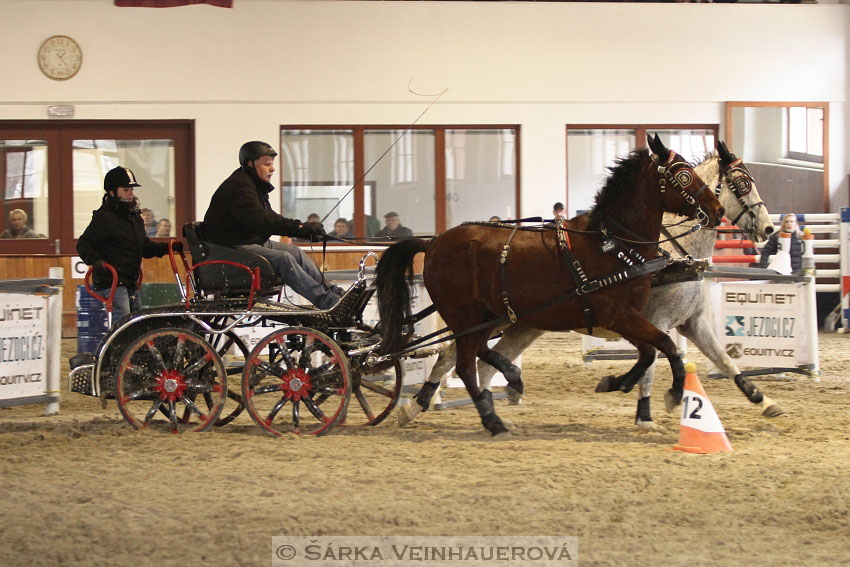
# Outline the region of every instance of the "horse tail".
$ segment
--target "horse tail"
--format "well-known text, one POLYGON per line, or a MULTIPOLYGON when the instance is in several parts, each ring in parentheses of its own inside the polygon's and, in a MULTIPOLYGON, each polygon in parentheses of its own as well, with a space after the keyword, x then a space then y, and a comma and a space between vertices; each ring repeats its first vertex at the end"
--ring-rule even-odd
POLYGON ((410 287, 414 273, 413 259, 416 254, 427 250, 429 242, 421 239, 411 238, 393 244, 384 251, 377 265, 375 282, 377 293, 382 341, 381 352, 385 354, 399 352, 412 334, 412 326, 405 331, 405 320, 411 316, 410 301, 410 287))

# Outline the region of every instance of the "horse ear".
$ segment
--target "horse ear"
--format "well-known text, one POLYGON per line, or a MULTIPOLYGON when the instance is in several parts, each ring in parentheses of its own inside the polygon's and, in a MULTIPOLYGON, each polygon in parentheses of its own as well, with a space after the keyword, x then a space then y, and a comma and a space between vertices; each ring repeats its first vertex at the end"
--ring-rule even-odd
POLYGON ((718 141, 718 154, 721 160, 726 164, 731 164, 735 160, 735 156, 729 151, 727 145, 722 141, 718 141))
POLYGON ((647 134, 647 138, 648 144, 652 152, 659 156, 660 160, 662 163, 666 161, 669 155, 669 150, 665 147, 663 143, 659 137, 656 132, 654 138, 647 134))

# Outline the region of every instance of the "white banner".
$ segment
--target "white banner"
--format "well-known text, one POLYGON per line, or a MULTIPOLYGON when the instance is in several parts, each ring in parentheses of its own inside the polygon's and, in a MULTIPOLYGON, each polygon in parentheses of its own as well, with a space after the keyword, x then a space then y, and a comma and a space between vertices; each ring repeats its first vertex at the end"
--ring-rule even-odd
POLYGON ((48 297, 43 295, 8 293, 1 293, 0 298, 0 399, 12 399, 46 394, 48 315, 48 297))
POLYGON ((764 281, 742 282, 712 282, 711 295, 713 304, 715 333, 727 353, 737 366, 766 367, 794 367, 806 365, 814 360, 810 345, 809 333, 817 333, 817 328, 809 329, 809 318, 806 312, 806 284, 802 282, 786 283, 771 283, 764 281))

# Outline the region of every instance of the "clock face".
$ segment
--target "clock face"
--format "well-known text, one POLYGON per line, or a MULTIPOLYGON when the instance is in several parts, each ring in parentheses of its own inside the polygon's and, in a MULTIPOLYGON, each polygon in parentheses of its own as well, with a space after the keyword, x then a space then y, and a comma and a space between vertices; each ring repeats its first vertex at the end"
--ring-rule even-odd
POLYGON ((55 35, 44 41, 38 50, 38 62, 40 70, 48 77, 55 80, 63 80, 70 79, 79 71, 82 61, 82 52, 78 44, 72 38, 62 35, 55 35))

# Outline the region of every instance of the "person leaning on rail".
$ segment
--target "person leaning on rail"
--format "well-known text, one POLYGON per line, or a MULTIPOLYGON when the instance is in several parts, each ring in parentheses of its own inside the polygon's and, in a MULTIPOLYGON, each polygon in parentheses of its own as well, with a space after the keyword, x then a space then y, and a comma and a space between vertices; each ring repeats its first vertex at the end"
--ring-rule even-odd
POLYGON ((780 230, 773 233, 761 250, 759 263, 759 267, 765 268, 768 266, 770 256, 776 254, 779 250, 779 235, 783 232, 791 233, 790 247, 789 251, 792 273, 797 274, 802 272, 802 257, 804 248, 802 238, 802 233, 799 228, 797 222, 797 216, 793 213, 788 213, 782 217, 781 226, 780 230))

